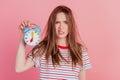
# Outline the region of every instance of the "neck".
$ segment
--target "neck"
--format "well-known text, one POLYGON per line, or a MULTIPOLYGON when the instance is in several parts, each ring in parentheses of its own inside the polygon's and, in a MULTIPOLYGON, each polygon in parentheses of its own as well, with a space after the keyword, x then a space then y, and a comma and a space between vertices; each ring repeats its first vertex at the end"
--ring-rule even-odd
POLYGON ((67 43, 65 38, 63 39, 58 39, 57 41, 57 45, 63 46, 67 46, 67 43))

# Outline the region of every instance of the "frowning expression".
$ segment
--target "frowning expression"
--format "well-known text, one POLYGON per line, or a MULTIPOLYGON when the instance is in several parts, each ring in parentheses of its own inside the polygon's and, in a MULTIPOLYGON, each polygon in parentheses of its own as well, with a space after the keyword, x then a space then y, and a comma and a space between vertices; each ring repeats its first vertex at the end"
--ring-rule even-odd
POLYGON ((68 34, 68 21, 67 21, 65 13, 61 12, 57 14, 56 17, 55 25, 56 33, 58 39, 61 38, 66 38, 68 34))

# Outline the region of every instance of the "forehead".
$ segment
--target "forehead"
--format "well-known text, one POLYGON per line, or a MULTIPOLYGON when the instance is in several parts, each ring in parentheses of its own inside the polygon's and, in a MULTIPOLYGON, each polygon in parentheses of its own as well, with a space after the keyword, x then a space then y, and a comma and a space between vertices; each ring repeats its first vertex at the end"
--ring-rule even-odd
POLYGON ((56 16, 56 20, 66 20, 66 14, 62 12, 58 13, 56 16))

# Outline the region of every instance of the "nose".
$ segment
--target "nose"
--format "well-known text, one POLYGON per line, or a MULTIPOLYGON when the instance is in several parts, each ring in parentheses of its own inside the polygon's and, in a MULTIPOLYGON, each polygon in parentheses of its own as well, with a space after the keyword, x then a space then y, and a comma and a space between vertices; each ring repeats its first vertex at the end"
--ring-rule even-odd
POLYGON ((64 24, 60 23, 59 29, 63 29, 63 25, 64 24))

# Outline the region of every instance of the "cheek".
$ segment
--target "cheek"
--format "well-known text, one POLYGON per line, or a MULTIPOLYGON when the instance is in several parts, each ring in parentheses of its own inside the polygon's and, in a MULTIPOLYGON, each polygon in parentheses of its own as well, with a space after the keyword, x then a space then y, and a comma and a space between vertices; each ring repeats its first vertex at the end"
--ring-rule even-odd
POLYGON ((59 27, 55 26, 56 35, 58 32, 58 28, 59 27))
POLYGON ((65 29, 65 31, 67 34, 69 30, 68 29, 68 25, 65 29))
POLYGON ((58 29, 59 25, 60 24, 55 24, 55 29, 58 29))

